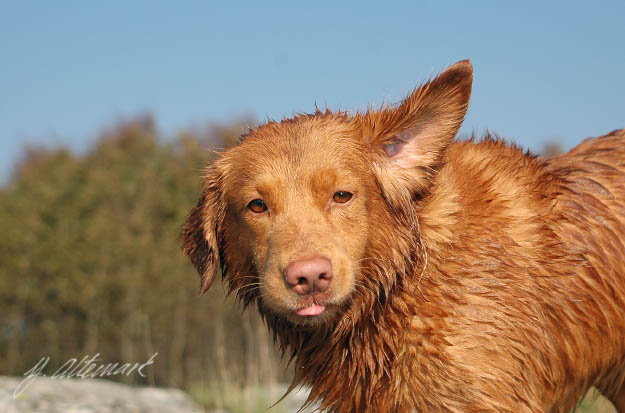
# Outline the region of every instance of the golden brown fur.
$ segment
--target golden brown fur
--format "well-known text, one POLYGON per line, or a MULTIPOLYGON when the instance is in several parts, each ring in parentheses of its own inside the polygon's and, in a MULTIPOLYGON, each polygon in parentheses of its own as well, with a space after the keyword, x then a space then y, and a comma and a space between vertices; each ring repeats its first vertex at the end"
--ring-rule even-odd
POLYGON ((183 230, 183 247, 202 276, 202 292, 208 288, 221 265, 225 281, 246 306, 255 302, 282 349, 295 360, 295 384, 311 385, 310 400, 333 412, 483 412, 568 412, 591 385, 596 386, 625 413, 625 244, 621 240, 625 232, 625 132, 621 130, 599 138, 587 140, 567 154, 544 161, 492 137, 452 142, 465 114, 471 90, 472 67, 463 60, 416 90, 400 105, 358 114, 320 112, 262 125, 244 137, 239 145, 225 152, 206 172, 203 191, 183 230), (330 260, 333 272, 329 289, 301 296, 284 280, 287 264, 314 256, 330 260), (315 316, 298 316, 299 309, 322 304, 326 310, 315 316), (268 210, 259 214, 247 208, 253 199, 262 199, 268 210), (332 201, 336 191, 349 191, 354 196, 345 204, 332 201))

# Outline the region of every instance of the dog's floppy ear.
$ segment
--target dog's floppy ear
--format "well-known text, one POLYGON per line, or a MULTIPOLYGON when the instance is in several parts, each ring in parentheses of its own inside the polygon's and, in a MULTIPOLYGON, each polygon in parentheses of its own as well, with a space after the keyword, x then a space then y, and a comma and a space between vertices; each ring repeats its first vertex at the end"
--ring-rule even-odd
POLYGON ((220 266, 219 247, 219 235, 224 217, 225 209, 220 183, 215 169, 211 168, 205 179, 204 187, 197 204, 191 211, 187 220, 183 226, 180 237, 182 241, 182 248, 191 260, 201 278, 201 294, 205 293, 211 285, 220 266))
POLYGON ((378 172, 382 175, 382 181, 389 181, 384 186, 390 185, 394 187, 400 185, 413 193, 422 191, 426 189, 433 174, 439 165, 445 150, 455 136, 467 112, 472 86, 472 66, 469 60, 463 60, 449 67, 435 78, 419 87, 397 106, 387 107, 377 111, 371 111, 361 116, 363 132, 368 144, 379 156, 378 172))

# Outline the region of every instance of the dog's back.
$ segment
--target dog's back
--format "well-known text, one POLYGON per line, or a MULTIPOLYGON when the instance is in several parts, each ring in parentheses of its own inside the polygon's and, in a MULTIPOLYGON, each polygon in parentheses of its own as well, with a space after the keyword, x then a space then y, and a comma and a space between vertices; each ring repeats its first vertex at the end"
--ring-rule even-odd
POLYGON ((564 285, 565 290, 556 294, 575 298, 570 301, 569 312, 561 315, 563 333, 569 335, 570 374, 582 373, 579 369, 589 370, 582 377, 596 377, 600 380, 595 384, 621 411, 625 410, 625 247, 623 239, 625 232, 625 130, 618 130, 602 137, 586 140, 568 153, 548 160, 547 170, 557 178, 559 183, 555 198, 553 228, 564 244, 564 248, 578 257, 580 262, 564 285))
MULTIPOLYGON (((458 372, 470 365, 464 375, 475 386, 466 398, 476 397, 498 411, 520 411, 522 405, 530 411, 569 411, 588 387, 597 386, 621 411, 625 411, 623 380, 625 376, 625 248, 619 234, 625 234, 625 132, 621 130, 599 138, 587 140, 568 153, 548 160, 534 157, 497 139, 487 138, 480 141, 461 141, 452 144, 430 194, 419 211, 421 228, 429 255, 429 265, 420 282, 420 290, 424 297, 416 313, 427 314, 429 303, 455 302, 453 317, 438 326, 450 343, 444 363, 458 372)), ((454 408, 456 395, 451 387, 449 399, 442 402, 452 410, 463 411, 469 403, 462 401, 454 408)), ((424 334, 417 327, 415 337, 424 334)))

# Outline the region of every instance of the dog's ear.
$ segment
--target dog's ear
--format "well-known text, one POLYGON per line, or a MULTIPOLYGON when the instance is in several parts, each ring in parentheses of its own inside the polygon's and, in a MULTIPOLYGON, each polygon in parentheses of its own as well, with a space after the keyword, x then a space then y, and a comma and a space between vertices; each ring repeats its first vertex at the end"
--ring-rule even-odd
POLYGON ((472 65, 468 59, 452 65, 432 80, 419 87, 397 106, 387 107, 377 111, 371 111, 361 116, 363 132, 368 145, 379 155, 377 165, 383 181, 394 187, 399 185, 414 193, 427 189, 431 178, 439 166, 445 150, 455 136, 467 112, 472 86, 472 65))
POLYGON ((214 280, 220 265, 219 248, 219 235, 225 212, 225 208, 220 183, 215 169, 211 168, 206 176, 203 190, 197 204, 191 211, 187 220, 183 226, 180 237, 182 241, 182 248, 192 262, 201 278, 201 294, 205 293, 209 288, 214 280))

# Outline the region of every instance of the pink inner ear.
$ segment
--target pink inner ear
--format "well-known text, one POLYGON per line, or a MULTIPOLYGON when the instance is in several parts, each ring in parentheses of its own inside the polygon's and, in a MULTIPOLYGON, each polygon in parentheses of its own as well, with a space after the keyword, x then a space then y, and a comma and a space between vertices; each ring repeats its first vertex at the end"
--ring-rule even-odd
POLYGON ((430 163, 435 163, 438 155, 443 149, 437 128, 439 126, 433 121, 431 125, 425 124, 423 120, 399 133, 394 134, 380 145, 388 157, 393 159, 393 163, 401 167, 410 169, 419 166, 431 166, 430 163))
POLYGON ((390 157, 394 157, 398 155, 402 150, 406 142, 399 137, 395 137, 390 139, 385 143, 381 145, 382 148, 386 154, 390 157))

